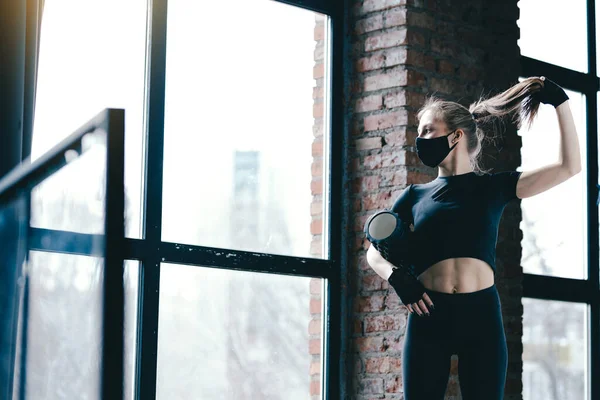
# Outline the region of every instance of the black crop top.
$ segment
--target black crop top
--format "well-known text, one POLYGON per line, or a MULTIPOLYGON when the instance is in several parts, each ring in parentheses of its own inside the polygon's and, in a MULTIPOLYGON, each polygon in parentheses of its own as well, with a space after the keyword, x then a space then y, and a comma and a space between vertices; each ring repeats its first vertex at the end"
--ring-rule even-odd
POLYGON ((495 274, 496 245, 500 218, 507 203, 516 198, 516 185, 522 171, 507 171, 492 174, 486 173, 479 175, 474 172, 451 176, 439 177, 432 181, 424 184, 411 184, 400 193, 392 208, 405 221, 409 221, 414 224, 414 233, 416 253, 414 265, 416 274, 419 275, 438 261, 458 257, 470 257, 482 260, 489 264, 495 274))

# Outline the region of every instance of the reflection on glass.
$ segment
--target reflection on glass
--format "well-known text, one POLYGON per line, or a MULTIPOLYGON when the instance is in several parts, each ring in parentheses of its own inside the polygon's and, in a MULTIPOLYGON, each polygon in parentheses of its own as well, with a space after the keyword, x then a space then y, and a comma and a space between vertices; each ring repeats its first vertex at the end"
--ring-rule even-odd
POLYGON ((310 278, 234 271, 210 268, 167 264, 163 264, 161 270, 158 342, 157 400, 184 400, 195 398, 207 400, 248 399, 296 399, 317 398, 321 392, 311 382, 321 371, 320 348, 315 348, 314 337, 320 335, 321 311, 314 309, 309 288, 310 278))
POLYGON ((127 236, 140 237, 140 206, 142 151, 142 140, 146 37, 146 0, 61 0, 45 2, 42 23, 33 138, 32 159, 37 158, 103 109, 108 107, 125 109, 125 146, 126 228, 127 236))
POLYGON ((27 253, 27 233, 29 225, 27 195, 20 195, 0 202, 0 399, 9 399, 18 396, 19 385, 18 385, 21 353, 19 349, 20 311, 23 292, 23 267, 27 253), (12 387, 15 392, 11 398, 12 387))
POLYGON ((138 261, 126 260, 124 263, 124 355, 124 400, 134 399, 136 363, 137 339, 137 319, 139 279, 139 268, 140 266, 138 261))
MULTIPOLYGON (((100 381, 102 318, 102 279, 103 259, 99 258, 43 252, 31 251, 27 268, 29 275, 28 285, 29 289, 26 371, 26 398, 51 400, 56 399, 99 399, 100 381)), ((124 367, 125 399, 134 399, 133 392, 135 363, 138 278, 139 262, 126 261, 124 274, 125 300, 124 367)))
MULTIPOLYGON (((581 94, 567 90, 570 108, 573 114, 579 140, 582 165, 582 171, 575 176, 547 191, 521 200, 522 220, 520 225, 524 236, 522 241, 523 251, 521 262, 525 273, 581 279, 587 278, 587 230, 586 188, 585 184, 586 170, 585 134, 586 130, 585 115, 585 97, 581 94)), ((554 107, 541 103, 539 113, 530 130, 525 126, 519 131, 522 141, 522 166, 517 169, 526 172, 558 161, 560 134, 557 115, 554 107)))
POLYGON ((324 176, 327 150, 323 150, 326 131, 327 74, 322 75, 320 71, 327 71, 323 37, 318 37, 319 27, 327 25, 325 16, 276 2, 238 0, 231 2, 192 2, 173 0, 168 3, 165 121, 163 240, 175 242, 306 257, 325 257, 323 237, 323 194, 327 192, 324 176), (222 30, 222 21, 204 16, 227 15, 229 30, 222 30), (219 40, 202 40, 213 36, 219 31, 219 40))
MULTIPOLYGON (((82 233, 99 234, 104 233, 105 209, 106 159, 106 133, 98 130, 84 137, 88 140, 82 140, 82 147, 86 148, 82 155, 73 160, 32 189, 31 196, 31 226, 38 228, 55 229, 82 233)), ((68 151, 65 157, 69 158, 68 151)))
POLYGON ((524 298, 522 301, 524 310, 523 321, 523 400, 530 400, 546 399, 551 400, 586 400, 589 386, 588 355, 588 308, 587 304, 582 304, 524 298))
POLYGON ((522 55, 581 72, 588 72, 587 33, 587 0, 571 0, 566 8, 564 1, 556 0, 533 1, 529 0, 520 0, 518 4, 519 10, 519 18, 517 22, 520 29, 520 37, 517 42, 522 55))
POLYGON ((89 399, 99 399, 100 382, 102 311, 102 276, 103 260, 98 258, 31 251, 29 257, 28 269, 29 281, 29 297, 27 327, 26 390, 26 398, 51 400, 68 398, 89 399))

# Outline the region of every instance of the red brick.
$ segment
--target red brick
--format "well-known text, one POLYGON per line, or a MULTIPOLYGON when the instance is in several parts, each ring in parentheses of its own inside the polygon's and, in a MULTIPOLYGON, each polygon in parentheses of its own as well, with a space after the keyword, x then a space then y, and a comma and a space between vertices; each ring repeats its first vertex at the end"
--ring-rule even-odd
POLYGON ((363 277, 362 280, 362 284, 360 289, 367 291, 380 290, 382 290, 384 281, 382 278, 375 274, 373 275, 368 275, 363 277))
POLYGON ((400 110, 391 112, 386 112, 368 116, 364 118, 364 129, 366 132, 371 131, 385 129, 397 126, 406 125, 408 122, 408 114, 407 110, 401 109, 400 110))
POLYGON ((364 0, 363 2, 357 2, 354 11, 355 15, 361 15, 373 12, 387 9, 395 7, 400 5, 405 4, 406 0, 364 0))
POLYGON ((355 110, 357 112, 365 112, 378 110, 382 108, 383 104, 383 99, 380 94, 376 94, 362 98, 357 100, 355 110))
POLYGON ((403 304, 402 305, 401 301, 394 290, 391 290, 386 298, 385 308, 390 311, 400 312, 406 315, 407 315, 408 311, 407 307, 403 304))
POLYGON ((318 140, 321 140, 323 133, 323 120, 322 118, 320 119, 315 119, 315 120, 313 124, 313 133, 314 137, 318 140))
POLYGON ((434 52, 448 57, 451 59, 456 59, 457 55, 455 50, 455 46, 438 38, 432 37, 430 40, 430 45, 429 49, 434 52))
POLYGON ((356 149, 357 151, 361 151, 374 149, 381 148, 383 144, 382 143, 382 138, 379 136, 375 137, 371 137, 367 138, 359 139, 355 141, 356 149))
POLYGON ((388 68, 406 63, 408 51, 405 47, 399 47, 397 48, 391 48, 377 52, 369 56, 358 59, 356 66, 357 72, 363 72, 386 68, 388 68))
POLYGON ((361 161, 360 157, 354 157, 351 162, 351 164, 350 168, 351 172, 355 172, 359 170, 361 167, 361 161))
POLYGON ((385 392, 388 393, 398 393, 403 391, 403 385, 401 376, 395 375, 397 376, 389 377, 386 379, 385 388, 385 392))
POLYGON ((321 393, 321 381, 319 380, 311 380, 310 383, 310 395, 313 396, 319 396, 321 393))
POLYGON ((319 236, 313 236, 313 241, 312 239, 311 244, 310 251, 311 255, 317 258, 321 258, 323 250, 322 249, 322 238, 319 236))
POLYGON ((387 28, 404 25, 406 25, 407 19, 407 9, 404 7, 401 7, 390 10, 384 14, 384 27, 387 28))
POLYGON ((320 295, 321 294, 322 280, 321 278, 311 278, 310 283, 310 294, 316 295, 320 295))
POLYGON ((355 28, 355 35, 359 35, 373 31, 383 29, 383 14, 377 14, 357 21, 355 28))
POLYGON ((324 25, 321 23, 314 27, 314 40, 316 41, 323 40, 324 38, 324 25))
POLYGON ((322 366, 321 362, 311 362, 310 367, 309 373, 311 376, 315 375, 319 375, 321 374, 322 366))
POLYGON ((321 354, 321 339, 319 338, 317 339, 309 339, 309 354, 321 354))
POLYGON ((366 358, 365 367, 365 372, 368 373, 379 374, 398 373, 402 373, 402 362, 400 358, 385 356, 383 357, 370 357, 366 358))
POLYGON ((363 199, 363 210, 367 211, 376 210, 380 210, 386 208, 390 205, 391 199, 391 195, 390 191, 385 191, 370 195, 365 195, 363 199))
POLYGON ((311 167, 311 173, 313 177, 320 176, 318 177, 322 176, 323 172, 323 164, 322 159, 318 159, 318 160, 312 162, 311 167))
POLYGON ((379 394, 383 393, 384 381, 380 378, 365 378, 360 376, 355 378, 357 382, 358 387, 357 388, 357 394, 379 394))
POLYGON ((406 322, 402 315, 396 314, 390 315, 380 315, 365 317, 364 321, 365 325, 365 333, 379 332, 384 331, 397 331, 405 328, 406 322))
POLYGON ((405 69, 399 68, 395 68, 397 69, 392 69, 381 74, 369 76, 365 77, 363 90, 366 92, 374 91, 396 87, 406 86, 408 81, 408 73, 405 69))
POLYGON ((407 57, 406 64, 428 70, 434 72, 436 69, 436 61, 434 57, 425 54, 417 49, 412 48, 407 52, 407 57))
POLYGON ((353 193, 357 193, 361 192, 374 190, 379 187, 380 179, 379 175, 372 175, 368 176, 358 177, 353 180, 353 193))
POLYGON ((456 72, 457 68, 454 64, 446 60, 439 60, 438 65, 438 72, 442 74, 452 75, 456 72))
POLYGON ((360 313, 384 311, 384 304, 385 296, 379 295, 371 295, 369 296, 361 296, 356 298, 354 304, 354 311, 360 313))
POLYGON ((400 146, 413 145, 415 141, 416 134, 412 135, 406 131, 406 127, 401 127, 396 130, 385 135, 384 138, 386 146, 400 146))
POLYGON ((318 201, 314 200, 313 201, 311 204, 310 212, 311 216, 322 215, 323 210, 322 207, 322 201, 318 201))
POLYGON ((319 140, 314 140, 312 146, 312 155, 313 157, 318 156, 322 156, 323 154, 323 143, 321 139, 317 139, 319 140))
POLYGON ((313 178, 311 182, 311 194, 314 195, 318 195, 323 193, 323 183, 322 179, 313 178))
POLYGON ((385 351, 387 347, 384 347, 384 337, 380 336, 370 336, 368 337, 358 337, 353 339, 355 350, 360 353, 379 352, 385 351))
POLYGON ((365 156, 362 166, 368 170, 384 168, 402 165, 406 165, 406 159, 407 152, 403 150, 395 150, 397 151, 374 154, 365 156))
POLYGON ((426 79, 425 75, 419 72, 411 70, 408 70, 406 76, 407 74, 406 79, 407 85, 413 86, 420 87, 424 86, 426 83, 426 79))
POLYGON ((322 323, 321 319, 311 319, 309 323, 308 331, 309 335, 316 335, 321 333, 321 327, 322 323))
POLYGON ((317 44, 313 53, 313 55, 314 61, 321 62, 325 61, 324 60, 324 54, 325 56, 324 50, 325 50, 323 45, 321 44, 317 44))
POLYGON ((322 78, 324 75, 324 64, 322 63, 317 63, 313 68, 313 79, 315 79, 322 78))
POLYGON ((407 16, 407 22, 409 26, 413 26, 427 29, 433 31, 436 29, 437 22, 429 13, 425 12, 410 12, 407 16))
POLYGON ((358 335, 362 333, 363 332, 362 323, 359 319, 354 319, 353 322, 353 326, 352 333, 356 335, 358 335))
POLYGON ((462 90, 459 83, 453 80, 432 77, 429 81, 430 85, 432 91, 434 91, 446 94, 459 94, 462 90))
POLYGON ((406 28, 401 28, 401 29, 394 31, 383 33, 376 36, 368 37, 365 41, 365 51, 368 52, 402 45, 407 44, 407 32, 406 28))
POLYGON ((313 104, 313 117, 316 118, 322 118, 323 116, 324 107, 324 103, 317 103, 313 104))
POLYGON ((356 232, 362 232, 365 224, 367 220, 369 217, 369 215, 361 215, 359 216, 354 218, 353 231, 356 232))
POLYGON ((322 312, 321 311, 322 303, 320 299, 311 298, 310 301, 310 313, 314 314, 318 314, 322 312))
POLYGON ((362 211, 361 199, 360 197, 353 200, 353 208, 352 208, 354 213, 358 213, 358 212, 362 211))
POLYGON ((316 219, 311 222, 311 226, 310 231, 311 229, 311 234, 314 235, 322 234, 322 228, 323 224, 322 219, 316 219))
POLYGON ((320 99, 324 98, 324 88, 321 86, 315 86, 317 87, 313 87, 313 99, 320 99))
POLYGON ((425 36, 420 32, 413 30, 408 30, 406 38, 406 43, 412 46, 416 46, 423 47, 425 46, 426 42, 425 36))

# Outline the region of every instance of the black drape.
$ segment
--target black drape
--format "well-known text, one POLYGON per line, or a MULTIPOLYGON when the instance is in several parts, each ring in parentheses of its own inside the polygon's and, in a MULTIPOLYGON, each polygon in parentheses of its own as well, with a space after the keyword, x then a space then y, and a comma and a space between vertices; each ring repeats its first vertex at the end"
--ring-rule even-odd
POLYGON ((39 37, 43 0, 0 0, 0 178, 30 155, 31 149, 38 59, 39 37))
MULTIPOLYGON (((39 38, 43 0, 0 0, 0 179, 30 155, 31 150, 38 57, 39 38)), ((16 345, 16 335, 17 309, 19 288, 17 279, 21 276, 21 265, 26 256, 23 227, 28 226, 27 211, 28 197, 21 197, 21 207, 0 204, 0 235, 2 239, 0 255, 0 399, 11 399, 16 345)))

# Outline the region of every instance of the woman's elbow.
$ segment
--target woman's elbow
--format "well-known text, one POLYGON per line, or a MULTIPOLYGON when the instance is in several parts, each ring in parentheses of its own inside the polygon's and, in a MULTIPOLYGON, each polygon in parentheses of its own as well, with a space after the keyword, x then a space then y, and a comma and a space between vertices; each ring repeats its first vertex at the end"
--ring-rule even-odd
POLYGON ((366 257, 367 263, 372 267, 376 265, 379 259, 380 255, 376 248, 371 244, 367 250, 366 257))

